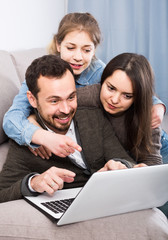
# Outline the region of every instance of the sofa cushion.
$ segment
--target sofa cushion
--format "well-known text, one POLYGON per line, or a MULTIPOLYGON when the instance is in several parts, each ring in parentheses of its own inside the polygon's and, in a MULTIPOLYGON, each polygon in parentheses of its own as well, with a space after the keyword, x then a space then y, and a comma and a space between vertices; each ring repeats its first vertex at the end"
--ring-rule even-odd
POLYGON ((31 63, 33 60, 46 54, 47 54, 47 52, 45 48, 34 48, 36 49, 31 49, 19 51, 15 51, 11 52, 11 56, 14 64, 16 68, 20 81, 21 82, 23 82, 25 78, 25 73, 27 68, 31 63))
POLYGON ((0 51, 0 134, 0 144, 7 140, 7 138, 4 132, 2 127, 3 117, 6 111, 8 110, 12 103, 14 97, 18 92, 20 87, 20 83, 16 70, 9 53, 5 51, 0 51))
POLYGON ((36 209, 23 200, 17 200, 0 204, 0 211, 1 215, 0 222, 0 239, 21 239, 19 240, 28 239, 32 239, 67 240, 71 239, 76 240, 96 240, 101 239, 105 240, 114 239, 128 240, 132 239, 141 240, 146 240, 150 239, 155 240, 161 239, 164 240, 168 239, 168 235, 167 220, 163 213, 157 209, 152 209, 124 214, 103 218, 57 227, 57 225, 36 209))

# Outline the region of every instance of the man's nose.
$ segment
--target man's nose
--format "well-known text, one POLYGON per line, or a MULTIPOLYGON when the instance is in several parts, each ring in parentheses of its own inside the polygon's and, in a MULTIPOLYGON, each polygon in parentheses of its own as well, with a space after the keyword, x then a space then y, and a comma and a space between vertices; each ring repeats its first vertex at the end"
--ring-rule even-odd
POLYGON ((60 103, 59 107, 59 111, 65 114, 69 114, 70 110, 70 108, 67 102, 65 101, 64 101, 60 103))

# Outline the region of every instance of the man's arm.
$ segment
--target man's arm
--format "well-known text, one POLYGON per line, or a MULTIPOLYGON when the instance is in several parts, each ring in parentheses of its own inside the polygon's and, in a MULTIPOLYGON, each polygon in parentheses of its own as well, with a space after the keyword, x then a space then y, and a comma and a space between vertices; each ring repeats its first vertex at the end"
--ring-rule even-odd
POLYGON ((24 153, 19 149, 22 148, 13 141, 11 141, 9 150, 6 161, 1 172, 0 173, 0 202, 4 202, 18 199, 22 198, 21 188, 21 184, 22 180, 25 176, 31 172, 31 170, 26 165, 24 161, 25 161, 24 153))
POLYGON ((75 174, 71 171, 64 169, 53 167, 48 161, 44 163, 43 168, 41 165, 43 164, 41 160, 34 159, 29 151, 26 147, 22 147, 17 144, 12 140, 11 143, 7 158, 7 159, 0 174, 0 202, 10 201, 22 198, 26 195, 37 195, 37 192, 41 193, 45 191, 51 194, 55 191, 62 188, 65 182, 69 183, 74 181, 75 174), (28 186, 29 178, 33 176, 31 183, 31 188, 34 190, 29 189, 29 184, 28 186), (44 173, 36 175, 37 171, 40 171, 44 173))
POLYGON ((30 185, 31 183, 31 188, 35 191, 39 193, 43 193, 44 191, 51 195, 56 191, 59 189, 62 189, 64 185, 64 182, 70 183, 74 181, 75 173, 71 171, 68 170, 55 167, 52 167, 43 173, 39 175, 35 175, 31 180, 30 185))

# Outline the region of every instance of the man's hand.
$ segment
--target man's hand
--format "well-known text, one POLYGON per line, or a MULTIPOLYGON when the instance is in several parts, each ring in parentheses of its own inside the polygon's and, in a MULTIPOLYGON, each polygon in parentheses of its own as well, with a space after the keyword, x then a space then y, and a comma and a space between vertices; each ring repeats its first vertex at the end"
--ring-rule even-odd
POLYGON ((159 127, 163 119, 164 115, 165 109, 164 105, 160 104, 155 104, 157 105, 153 105, 152 108, 152 122, 151 124, 152 128, 156 128, 159 127))
POLYGON ((64 185, 64 182, 70 183, 74 181, 75 173, 71 171, 65 169, 53 167, 52 167, 40 175, 35 175, 31 180, 31 184, 30 182, 32 189, 33 189, 37 192, 41 193, 45 191, 49 194, 51 195, 56 191, 59 189, 62 189, 64 185))
POLYGON ((78 151, 82 151, 82 148, 77 144, 69 137, 64 135, 57 134, 43 129, 38 129, 33 135, 32 137, 32 141, 33 143, 41 145, 43 147, 41 147, 34 151, 34 150, 29 148, 33 154, 37 156, 38 155, 42 157, 43 158, 47 158, 48 160, 52 153, 60 157, 65 157, 71 154, 72 153, 74 153, 75 149, 78 151))
POLYGON ((98 171, 99 172, 100 172, 112 170, 127 169, 127 167, 119 161, 110 160, 104 165, 105 166, 98 171))

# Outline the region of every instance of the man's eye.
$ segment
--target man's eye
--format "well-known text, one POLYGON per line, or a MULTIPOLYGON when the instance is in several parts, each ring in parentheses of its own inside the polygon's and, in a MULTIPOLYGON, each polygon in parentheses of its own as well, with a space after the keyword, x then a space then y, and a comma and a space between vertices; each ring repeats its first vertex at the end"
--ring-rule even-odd
POLYGON ((71 100, 75 99, 76 95, 75 96, 71 96, 70 95, 69 100, 71 100))
POLYGON ((57 103, 59 101, 55 100, 51 100, 50 102, 53 104, 57 103))

